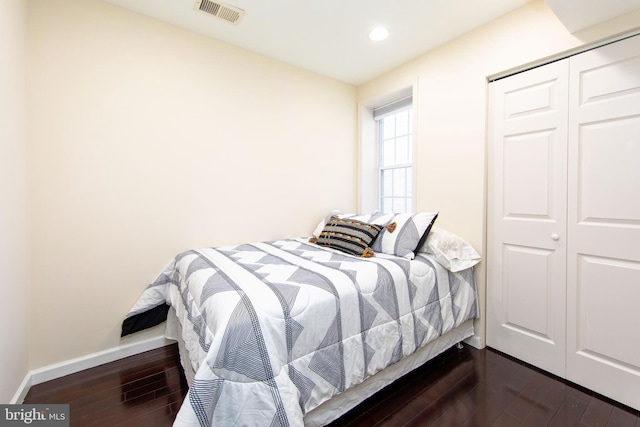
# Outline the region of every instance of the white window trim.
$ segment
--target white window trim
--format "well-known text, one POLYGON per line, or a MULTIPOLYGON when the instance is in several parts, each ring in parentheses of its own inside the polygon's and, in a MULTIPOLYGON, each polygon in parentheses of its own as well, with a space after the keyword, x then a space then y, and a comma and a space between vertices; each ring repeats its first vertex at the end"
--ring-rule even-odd
POLYGON ((358 139, 358 212, 366 213, 378 210, 379 202, 379 166, 377 130, 377 124, 374 118, 374 109, 403 97, 411 95, 413 98, 412 161, 412 203, 411 210, 415 212, 417 204, 418 184, 416 180, 416 171, 418 167, 417 149, 419 140, 418 111, 418 83, 416 79, 409 84, 402 86, 395 90, 391 90, 384 94, 359 102, 358 107, 358 120, 359 124, 358 139))
MULTIPOLYGON (((405 208, 401 210, 391 212, 409 212, 413 210, 413 204, 406 206, 406 192, 401 196, 395 194, 395 187, 396 181, 395 174, 392 172, 392 194, 383 197, 383 189, 384 185, 381 180, 384 172, 399 169, 406 170, 408 167, 413 172, 413 148, 410 157, 411 161, 407 163, 393 163, 392 165, 384 166, 379 154, 378 165, 378 176, 379 180, 378 191, 378 209, 384 212, 390 213, 383 209, 384 199, 391 199, 392 206, 395 206, 397 198, 405 201, 405 208)), ((374 110, 374 116, 377 123, 376 127, 377 131, 376 137, 378 142, 378 153, 381 153, 383 149, 383 137, 380 133, 383 121, 388 117, 397 115, 397 114, 409 111, 413 111, 411 97, 405 97, 386 106, 374 110), (379 113, 382 109, 382 114, 379 113)), ((407 134, 411 142, 411 147, 413 147, 413 124, 407 134)), ((395 148, 397 149, 398 134, 394 130, 393 143, 395 148)), ((413 190, 409 196, 412 204, 413 202, 413 190)), ((413 182, 413 173, 409 179, 413 182)), ((404 184, 406 190, 407 180, 404 184)), ((410 123, 414 123, 412 119, 410 123)))

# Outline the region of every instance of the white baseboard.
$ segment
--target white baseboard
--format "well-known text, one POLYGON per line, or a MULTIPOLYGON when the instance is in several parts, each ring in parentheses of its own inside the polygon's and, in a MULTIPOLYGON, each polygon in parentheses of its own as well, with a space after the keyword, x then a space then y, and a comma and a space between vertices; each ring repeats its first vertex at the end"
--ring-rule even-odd
POLYGON ((8 403, 11 404, 19 404, 23 402, 32 384, 30 371, 25 377, 13 397, 8 403))
POLYGON ((97 366, 150 350, 159 348, 176 342, 168 339, 163 336, 158 336, 137 342, 94 353, 29 371, 12 399, 10 403, 14 404, 23 402, 31 386, 97 366))

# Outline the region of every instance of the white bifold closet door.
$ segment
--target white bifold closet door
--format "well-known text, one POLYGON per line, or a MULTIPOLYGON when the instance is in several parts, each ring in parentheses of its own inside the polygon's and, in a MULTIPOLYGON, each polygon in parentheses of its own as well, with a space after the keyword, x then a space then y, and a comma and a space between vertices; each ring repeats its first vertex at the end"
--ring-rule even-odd
POLYGON ((568 146, 568 192, 567 337, 567 375, 568 379, 640 410, 640 35, 572 57, 570 64, 570 100, 568 146))
POLYGON ((487 345, 640 410, 640 36, 635 36, 491 83, 487 240, 487 345))
POLYGON ((488 234, 488 246, 487 345, 560 376, 565 376, 566 256, 567 127, 568 74, 567 59, 490 83, 490 138, 488 162, 489 173, 488 234))

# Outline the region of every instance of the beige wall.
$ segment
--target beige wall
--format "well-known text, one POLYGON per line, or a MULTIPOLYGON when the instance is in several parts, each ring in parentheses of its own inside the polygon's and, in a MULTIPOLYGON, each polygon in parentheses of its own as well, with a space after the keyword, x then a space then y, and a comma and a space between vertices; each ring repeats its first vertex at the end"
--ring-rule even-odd
MULTIPOLYGON (((31 369, 110 348, 142 338, 118 339, 120 322, 141 291, 174 254, 189 248, 308 234, 321 214, 333 208, 356 210, 356 104, 417 82, 417 209, 441 211, 437 224, 465 236, 483 253, 485 187, 486 76, 640 25, 639 14, 628 15, 577 35, 569 34, 540 0, 464 36, 356 89, 346 85, 95 0, 28 0, 27 129, 21 126, 22 29, 19 24, 24 1, 0 1, 0 55, 15 59, 10 67, 0 68, 0 117, 11 123, 0 130, 3 155, 0 159, 2 256, 1 289, 12 305, 0 315, 4 340, 14 340, 16 347, 0 356, 9 369, 0 376, 0 393, 11 394, 25 373, 27 352, 31 369), (31 266, 26 268, 25 193, 29 195, 31 266), (319 160, 322 153, 339 152, 329 167, 319 160), (27 161, 22 149, 28 135, 27 161), (29 192, 24 192, 28 164, 29 192), (28 304, 30 279, 32 299, 28 304)), ((481 294, 484 288, 482 267, 479 272, 481 294)), ((158 328, 146 336, 162 334, 158 328)))
POLYGON ((333 208, 354 210, 356 201, 356 88, 95 0, 31 0, 29 11, 29 158, 32 174, 31 190, 33 298, 31 369, 117 346, 140 337, 119 340, 120 322, 145 287, 176 253, 191 248, 308 235, 323 214, 333 208), (325 152, 338 153, 330 163, 320 161, 325 152))
POLYGON ((0 5, 0 78, 0 300, 2 304, 0 311, 0 341, 3 347, 0 356, 0 403, 9 403, 28 371, 29 313, 29 286, 27 236, 27 190, 25 109, 24 100, 25 83, 24 79, 25 67, 24 63, 25 29, 24 23, 26 6, 26 0, 1 0, 0 5))
MULTIPOLYGON (((420 57, 359 87, 357 100, 363 104, 376 97, 405 87, 408 82, 417 81, 416 147, 417 209, 427 211, 440 210, 436 224, 461 235, 470 241, 480 253, 484 253, 485 213, 485 165, 488 76, 580 46, 640 26, 640 13, 630 14, 573 35, 568 32, 542 0, 537 0, 525 6, 420 57)), ((484 309, 484 265, 480 264, 477 274, 483 313, 484 309)), ((484 336, 484 321, 479 321, 478 332, 484 336)))

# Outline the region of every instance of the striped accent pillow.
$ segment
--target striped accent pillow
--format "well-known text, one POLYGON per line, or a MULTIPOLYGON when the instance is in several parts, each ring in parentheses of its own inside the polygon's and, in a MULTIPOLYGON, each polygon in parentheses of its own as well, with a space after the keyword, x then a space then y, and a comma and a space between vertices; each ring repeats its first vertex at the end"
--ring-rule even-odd
POLYGON ((352 255, 364 257, 372 257, 374 253, 370 246, 384 227, 383 225, 370 224, 358 220, 347 218, 341 218, 332 215, 325 225, 316 242, 319 245, 336 249, 352 255))
POLYGON ((438 215, 438 212, 422 212, 420 213, 407 213, 395 214, 391 220, 396 223, 396 229, 392 232, 386 230, 381 233, 373 245, 372 249, 376 252, 399 256, 411 259, 415 258, 415 253, 421 248, 426 240, 430 230, 438 215))
POLYGON ((386 225, 391 223, 395 214, 391 213, 381 213, 377 211, 367 214, 344 213, 338 210, 333 210, 318 223, 312 234, 316 238, 319 236, 329 219, 333 216, 337 216, 342 219, 348 218, 372 224, 381 225, 386 225))

